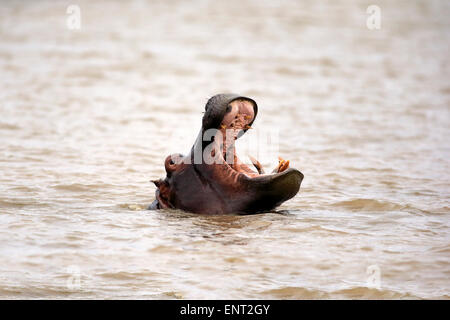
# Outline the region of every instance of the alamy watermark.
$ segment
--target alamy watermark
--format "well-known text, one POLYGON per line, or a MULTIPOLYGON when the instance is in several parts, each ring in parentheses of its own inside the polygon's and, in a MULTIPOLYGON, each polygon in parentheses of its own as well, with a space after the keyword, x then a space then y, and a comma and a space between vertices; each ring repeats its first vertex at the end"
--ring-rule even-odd
POLYGON ((377 265, 371 265, 367 267, 366 272, 368 276, 366 283, 367 287, 370 288, 374 288, 380 290, 381 288, 381 270, 379 266, 377 265))
POLYGON ((379 6, 375 5, 369 5, 366 10, 366 13, 370 16, 368 16, 366 21, 366 25, 369 30, 377 30, 381 29, 381 10, 379 6))
MULTIPOLYGON (((234 164, 235 160, 235 141, 240 131, 232 129, 221 130, 212 128, 205 130, 194 146, 190 157, 182 157, 178 154, 171 155, 172 164, 225 164, 234 164)), ((255 130, 240 146, 240 153, 251 155, 257 158, 267 159, 277 157, 279 149, 279 130, 266 130, 255 130)))
POLYGON ((67 288, 72 291, 81 289, 81 271, 78 265, 72 265, 67 268, 67 274, 69 275, 67 280, 66 283, 67 288))
POLYGON ((66 10, 66 14, 68 14, 67 20, 66 21, 66 25, 69 30, 80 30, 81 28, 81 10, 79 6, 77 5, 69 5, 66 10))

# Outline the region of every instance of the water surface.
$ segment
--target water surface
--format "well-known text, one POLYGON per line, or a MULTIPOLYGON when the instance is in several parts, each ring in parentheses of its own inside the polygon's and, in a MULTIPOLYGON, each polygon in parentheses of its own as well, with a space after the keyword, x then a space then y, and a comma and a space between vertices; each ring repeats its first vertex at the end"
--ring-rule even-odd
MULTIPOLYGON (((69 30, 66 25, 68 1, 1 1, 0 10, 0 298, 13 299, 22 298, 227 299, 433 298, 448 299, 450 295, 450 146, 450 54, 450 7, 447 1, 378 1, 382 20, 380 31, 366 28, 366 1, 196 1, 78 1, 82 16, 81 30, 69 30), (260 130, 279 130, 278 153, 306 175, 299 194, 272 213, 249 216, 202 216, 176 211, 148 211, 144 209, 154 198, 155 187, 148 180, 165 176, 163 162, 168 153, 188 151, 199 129, 206 99, 219 92, 235 92, 255 98, 260 108, 254 131, 241 138, 243 145, 260 130)), ((276 165, 275 155, 258 159, 268 168, 276 165)))

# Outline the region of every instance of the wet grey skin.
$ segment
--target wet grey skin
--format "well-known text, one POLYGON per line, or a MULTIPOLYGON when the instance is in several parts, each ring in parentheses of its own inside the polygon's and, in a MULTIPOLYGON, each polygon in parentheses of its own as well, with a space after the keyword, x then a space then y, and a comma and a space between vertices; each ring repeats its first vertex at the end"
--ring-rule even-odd
MULTIPOLYGON (((270 174, 262 174, 263 170, 259 165, 255 165, 258 172, 250 170, 247 166, 243 165, 243 169, 236 169, 233 165, 226 162, 209 164, 205 162, 204 150, 213 142, 203 140, 205 132, 209 129, 215 129, 220 130, 227 118, 238 108, 239 113, 242 107, 247 114, 243 117, 249 121, 238 133, 236 138, 242 136, 254 122, 258 111, 258 107, 255 101, 249 98, 234 94, 218 94, 209 99, 206 105, 200 132, 189 154, 185 156, 178 154, 168 156, 165 161, 166 179, 153 180, 157 188, 155 195, 156 199, 147 209, 179 209, 193 213, 210 214, 252 214, 270 211, 297 194, 304 176, 300 171, 294 168, 288 168, 283 171, 270 174), (253 107, 253 110, 248 111, 249 105, 253 107)), ((227 159, 221 152, 218 156, 227 159)))

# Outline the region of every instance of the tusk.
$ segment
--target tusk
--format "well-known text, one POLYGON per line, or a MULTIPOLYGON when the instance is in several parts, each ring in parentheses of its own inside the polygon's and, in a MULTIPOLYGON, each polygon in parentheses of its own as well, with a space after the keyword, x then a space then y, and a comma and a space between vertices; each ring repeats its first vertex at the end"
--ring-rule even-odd
POLYGON ((249 156, 250 159, 252 163, 255 167, 257 170, 259 174, 263 174, 265 173, 263 168, 262 167, 262 166, 258 160, 251 156, 249 156))

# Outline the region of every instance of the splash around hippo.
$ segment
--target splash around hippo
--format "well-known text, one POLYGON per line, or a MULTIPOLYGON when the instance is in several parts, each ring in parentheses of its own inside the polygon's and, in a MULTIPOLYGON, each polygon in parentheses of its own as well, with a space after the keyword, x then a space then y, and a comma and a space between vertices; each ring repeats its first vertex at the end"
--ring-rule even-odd
POLYGON ((258 111, 258 107, 255 101, 249 98, 234 94, 218 94, 209 99, 206 105, 200 132, 189 154, 185 156, 178 154, 172 154, 165 159, 166 179, 152 180, 157 188, 155 193, 156 199, 148 209, 158 209, 173 208, 195 213, 210 214, 250 214, 263 212, 271 210, 295 196, 298 192, 304 175, 298 170, 289 167, 289 162, 280 158, 279 164, 271 174, 266 174, 258 161, 252 157, 251 160, 257 171, 253 170, 238 159, 234 146, 235 140, 244 134, 252 126, 258 111))

